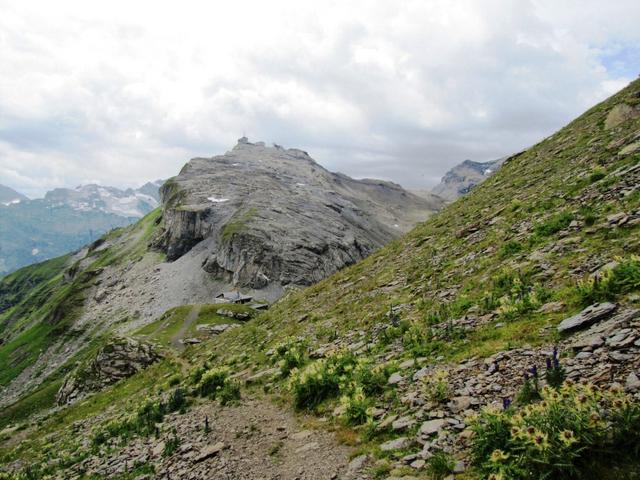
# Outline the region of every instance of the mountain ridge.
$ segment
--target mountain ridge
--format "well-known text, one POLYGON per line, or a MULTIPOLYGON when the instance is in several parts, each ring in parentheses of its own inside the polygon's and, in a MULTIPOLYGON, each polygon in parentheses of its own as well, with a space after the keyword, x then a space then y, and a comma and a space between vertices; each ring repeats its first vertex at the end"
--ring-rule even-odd
POLYGON ((461 196, 466 194, 473 188, 493 174, 500 168, 502 164, 508 157, 502 157, 493 161, 480 162, 469 160, 465 160, 445 173, 439 184, 432 188, 430 192, 441 197, 450 202, 456 200, 461 196))
POLYGON ((0 205, 0 275, 5 275, 23 266, 71 252, 96 239, 108 230, 130 224, 158 206, 159 198, 158 189, 162 181, 148 183, 137 189, 121 189, 94 184, 82 185, 74 189, 58 188, 48 191, 43 198, 34 199, 22 198, 7 205, 0 205))

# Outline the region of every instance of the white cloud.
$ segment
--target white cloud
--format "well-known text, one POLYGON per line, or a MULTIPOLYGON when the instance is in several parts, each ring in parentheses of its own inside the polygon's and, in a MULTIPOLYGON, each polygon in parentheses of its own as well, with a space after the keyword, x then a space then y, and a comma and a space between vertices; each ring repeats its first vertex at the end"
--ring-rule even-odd
POLYGON ((53 186, 73 186, 91 180, 118 186, 134 186, 149 179, 172 176, 189 157, 223 153, 245 132, 250 138, 303 148, 327 167, 357 176, 385 177, 413 187, 432 183, 448 168, 466 158, 479 160, 495 158, 530 145, 637 76, 630 59, 638 58, 640 5, 634 0, 616 2, 532 0, 351 2, 274 1, 198 2, 112 1, 108 2, 0 0, 0 181, 34 196, 53 186))

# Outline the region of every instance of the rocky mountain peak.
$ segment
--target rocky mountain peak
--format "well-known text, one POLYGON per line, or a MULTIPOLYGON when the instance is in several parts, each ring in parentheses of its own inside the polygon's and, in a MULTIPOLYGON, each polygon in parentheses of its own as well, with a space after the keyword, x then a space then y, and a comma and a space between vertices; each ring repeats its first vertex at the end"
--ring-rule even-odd
POLYGON ((473 161, 468 159, 457 165, 448 171, 442 178, 440 183, 432 189, 432 193, 437 195, 448 201, 453 201, 465 194, 498 170, 507 157, 503 157, 492 161, 482 162, 473 161))
POLYGON ((418 221, 425 219, 440 206, 411 194, 395 184, 377 180, 355 180, 343 174, 330 172, 313 160, 307 152, 297 149, 286 149, 278 145, 267 146, 262 142, 251 143, 243 136, 232 150, 220 156, 193 159, 184 166, 179 175, 169 180, 161 190, 164 213, 162 233, 155 244, 165 251, 169 260, 175 260, 190 252, 195 245, 205 242, 198 254, 202 256, 202 268, 215 278, 239 288, 262 289, 273 287, 275 297, 285 285, 309 285, 345 266, 354 263, 407 230, 418 221))

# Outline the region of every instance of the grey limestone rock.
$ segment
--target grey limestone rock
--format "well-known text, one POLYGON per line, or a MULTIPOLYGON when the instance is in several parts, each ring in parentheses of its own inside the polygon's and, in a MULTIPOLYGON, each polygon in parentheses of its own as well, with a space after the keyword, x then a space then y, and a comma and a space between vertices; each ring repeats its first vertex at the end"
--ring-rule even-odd
POLYGON ((259 290, 269 287, 306 286, 315 283, 342 268, 358 261, 426 218, 441 206, 405 191, 399 185, 379 180, 356 180, 342 174, 329 172, 317 163, 304 151, 279 147, 267 147, 262 143, 251 143, 244 137, 232 150, 221 156, 193 159, 184 166, 179 175, 167 181, 161 190, 163 206, 162 234, 153 242, 155 246, 166 252, 169 261, 178 259, 206 238, 208 253, 201 266, 214 279, 228 282, 232 287, 259 290))

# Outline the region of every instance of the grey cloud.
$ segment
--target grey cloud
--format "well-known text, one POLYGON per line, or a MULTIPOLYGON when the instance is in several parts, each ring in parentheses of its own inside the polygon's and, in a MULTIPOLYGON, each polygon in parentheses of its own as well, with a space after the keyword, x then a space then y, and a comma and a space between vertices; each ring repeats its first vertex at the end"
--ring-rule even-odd
POLYGON ((194 25, 169 13, 155 25, 153 17, 130 15, 124 4, 113 4, 115 14, 106 19, 86 11, 73 16, 51 11, 58 21, 55 29, 17 2, 11 2, 11 14, 0 20, 5 36, 0 62, 13 72, 0 80, 0 182, 41 194, 45 188, 91 181, 127 186, 174 174, 190 157, 216 155, 230 148, 240 135, 304 149, 326 167, 359 177, 383 177, 414 188, 433 184, 448 168, 465 159, 490 160, 519 150, 545 137, 628 80, 624 63, 638 57, 640 34, 628 17, 640 18, 638 2, 623 1, 599 15, 599 2, 501 1, 474 2, 360 3, 355 7, 292 2, 255 26, 265 29, 252 36, 245 17, 233 10, 204 12, 180 10, 194 25), (206 14, 227 18, 236 31, 207 30, 206 14), (591 12, 572 21, 571 9, 591 12))

